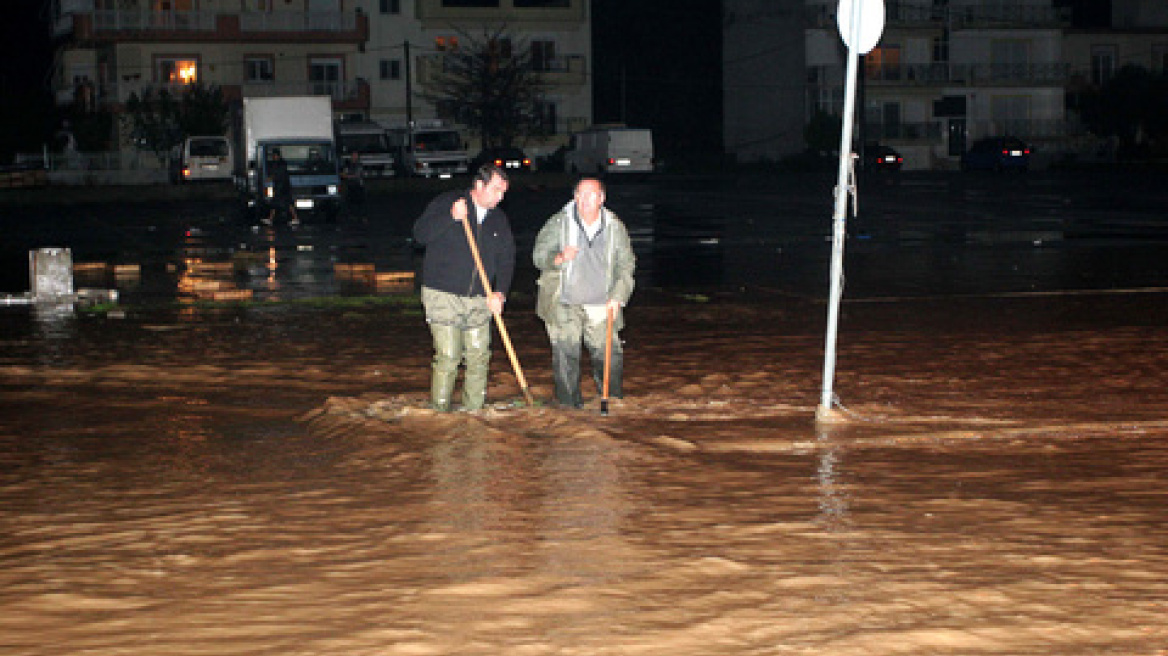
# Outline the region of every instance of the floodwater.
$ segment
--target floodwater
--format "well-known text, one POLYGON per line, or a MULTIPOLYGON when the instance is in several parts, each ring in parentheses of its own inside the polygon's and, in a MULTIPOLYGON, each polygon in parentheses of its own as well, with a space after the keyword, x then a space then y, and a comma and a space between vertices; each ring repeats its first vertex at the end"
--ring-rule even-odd
MULTIPOLYGON (((836 386, 841 422, 817 425, 825 307, 821 297, 767 278, 748 288, 724 271, 698 293, 659 274, 680 245, 640 239, 653 281, 635 295, 626 332, 626 394, 602 417, 595 398, 580 412, 521 407, 519 388, 497 343, 487 412, 438 415, 423 409, 429 354, 427 333, 416 307, 197 306, 83 314, 43 306, 0 308, 0 640, 4 654, 434 654, 863 655, 1168 655, 1168 349, 1168 296, 1155 279, 1156 239, 1086 236, 1047 249, 997 231, 956 241, 896 234, 875 231, 850 241, 860 253, 914 273, 931 251, 938 287, 909 274, 853 272, 842 316, 836 386), (1068 252, 1062 276, 986 275, 970 261, 1018 261, 1018 270, 1049 271, 1029 256, 1044 250, 1068 252)), ((287 259, 314 250, 278 250, 276 264, 206 276, 266 295, 312 293, 330 267, 287 259)), ((508 327, 534 394, 547 399, 551 383, 546 337, 522 294, 508 310, 508 327)), ((694 232, 695 245, 733 253, 748 239, 694 232)), ((763 246, 819 243, 785 230, 763 246)), ((152 288, 150 265, 127 295, 152 288)))

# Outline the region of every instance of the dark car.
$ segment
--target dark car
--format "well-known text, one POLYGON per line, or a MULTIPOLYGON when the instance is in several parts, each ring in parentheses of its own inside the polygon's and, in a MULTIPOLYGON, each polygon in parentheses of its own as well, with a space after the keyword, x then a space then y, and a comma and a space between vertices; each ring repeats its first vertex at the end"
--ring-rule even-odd
POLYGON ((484 164, 494 164, 509 173, 531 171, 531 161, 519 148, 490 148, 482 150, 471 162, 471 169, 476 169, 484 164))
POLYGON ((865 169, 872 171, 878 171, 895 172, 900 170, 903 164, 903 158, 900 153, 889 146, 870 146, 865 149, 865 169))
POLYGON ((1031 150, 1029 146, 1020 139, 1013 137, 991 137, 976 141, 969 150, 962 155, 961 162, 962 171, 983 170, 1002 171, 1009 170, 1024 171, 1028 170, 1031 150))

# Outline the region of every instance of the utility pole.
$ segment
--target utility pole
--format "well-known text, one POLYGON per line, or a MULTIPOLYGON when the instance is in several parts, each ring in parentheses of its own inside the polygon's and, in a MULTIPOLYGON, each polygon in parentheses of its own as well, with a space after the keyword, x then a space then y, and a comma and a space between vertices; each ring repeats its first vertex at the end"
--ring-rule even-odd
POLYGON ((412 96, 412 63, 410 42, 406 40, 403 45, 405 65, 406 92, 406 106, 407 128, 412 129, 413 121, 412 96))

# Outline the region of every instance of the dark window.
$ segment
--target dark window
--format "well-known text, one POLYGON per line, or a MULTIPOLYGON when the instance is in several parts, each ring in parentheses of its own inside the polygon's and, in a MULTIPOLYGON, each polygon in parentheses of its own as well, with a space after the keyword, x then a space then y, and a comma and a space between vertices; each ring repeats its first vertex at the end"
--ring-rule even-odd
POLYGON ((570 0, 513 0, 513 5, 517 8, 566 8, 570 6, 570 0))
POLYGON ((380 60, 380 78, 383 80, 397 80, 401 79, 401 60, 380 60))
POLYGON ((380 13, 385 14, 400 14, 400 0, 380 0, 380 13))

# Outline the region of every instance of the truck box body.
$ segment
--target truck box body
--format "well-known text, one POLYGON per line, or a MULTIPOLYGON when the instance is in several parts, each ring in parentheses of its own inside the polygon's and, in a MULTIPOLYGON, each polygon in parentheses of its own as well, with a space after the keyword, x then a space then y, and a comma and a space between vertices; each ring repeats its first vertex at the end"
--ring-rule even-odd
POLYGON ((385 129, 379 123, 372 121, 346 121, 337 123, 335 127, 337 146, 342 163, 348 161, 351 152, 357 152, 366 177, 377 176, 391 176, 395 174, 395 158, 391 151, 385 129))
POLYGON ((239 151, 246 155, 240 159, 244 168, 237 173, 237 184, 250 207, 270 206, 272 195, 272 186, 269 168, 273 152, 278 150, 288 167, 295 206, 299 210, 318 210, 330 215, 336 212, 340 205, 338 164, 335 150, 331 99, 326 96, 243 98, 242 134, 243 144, 239 151))
POLYGON ((418 121, 412 127, 404 126, 391 128, 387 132, 399 169, 404 175, 450 177, 454 175, 467 173, 470 159, 462 135, 457 129, 445 125, 440 122, 424 122, 418 121))
POLYGON ((599 174, 608 173, 648 173, 654 171, 654 152, 651 130, 618 126, 595 126, 572 136, 569 149, 565 156, 565 166, 567 171, 575 173, 599 174))

